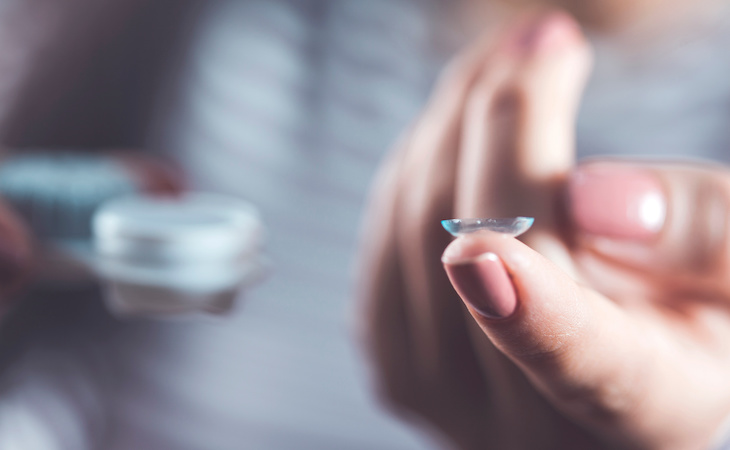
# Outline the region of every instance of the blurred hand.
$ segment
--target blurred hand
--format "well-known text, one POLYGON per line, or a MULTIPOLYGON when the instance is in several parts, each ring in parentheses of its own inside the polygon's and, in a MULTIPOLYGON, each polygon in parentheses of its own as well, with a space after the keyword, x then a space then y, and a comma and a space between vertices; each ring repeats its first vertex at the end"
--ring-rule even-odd
MULTIPOLYGON (((0 199, 0 320, 9 306, 8 302, 14 292, 21 286, 31 273, 41 273, 66 271, 71 270, 69 262, 64 260, 62 269, 34 256, 35 240, 28 226, 10 205, 0 199)), ((127 171, 138 191, 154 195, 176 195, 182 192, 185 186, 185 181, 181 170, 172 163, 154 156, 119 150, 107 152, 106 157, 114 161, 127 171)), ((50 275, 56 276, 57 272, 50 275)))
POLYGON ((366 308, 366 336, 382 395, 402 413, 431 425, 462 448, 551 449, 615 447, 677 449, 705 448, 730 410, 730 284, 725 276, 730 256, 725 234, 730 198, 730 172, 704 167, 596 162, 574 170, 575 115, 592 56, 575 22, 557 13, 519 23, 494 43, 485 38, 463 54, 444 75, 428 107, 380 174, 366 231, 363 291, 366 308), (455 217, 508 217, 534 216, 537 227, 521 241, 486 232, 451 241, 438 221, 455 217), (442 252, 445 269, 464 302, 460 302, 441 265, 442 252))
POLYGON ((25 278, 30 268, 32 258, 31 241, 25 226, 14 211, 4 202, 0 199, 0 320, 8 306, 6 300, 19 286, 25 278))
POLYGON ((179 195, 185 188, 186 182, 183 170, 173 161, 163 159, 159 157, 125 151, 113 151, 108 155, 123 165, 129 172, 135 181, 140 191, 154 195, 179 195))

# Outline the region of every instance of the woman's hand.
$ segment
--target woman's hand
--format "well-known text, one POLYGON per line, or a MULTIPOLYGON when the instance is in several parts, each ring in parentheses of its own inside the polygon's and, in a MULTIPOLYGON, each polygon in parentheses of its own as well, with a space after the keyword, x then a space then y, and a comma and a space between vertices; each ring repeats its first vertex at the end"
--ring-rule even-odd
MULTIPOLYGON (((55 258, 39 258, 36 239, 22 216, 17 213, 12 204, 12 199, 0 199, 0 321, 2 319, 14 292, 32 275, 51 280, 63 279, 70 273, 74 274, 74 266, 66 259, 61 259, 61 263, 55 258)), ((134 190, 151 195, 167 196, 180 194, 185 189, 185 181, 182 171, 172 162, 160 158, 129 150, 105 151, 104 159, 116 164, 126 175, 134 190)), ((44 216, 42 213, 39 217, 49 217, 47 210, 44 216)), ((82 271, 85 277, 87 272, 85 267, 82 271)))
POLYGON ((32 259, 31 241, 25 226, 15 212, 4 201, 0 200, 0 320, 4 315, 5 311, 8 307, 7 299, 22 283, 29 271, 32 259))
POLYGON ((455 240, 444 252, 443 262, 453 284, 488 339, 526 374, 530 381, 560 413, 594 433, 605 442, 626 448, 706 449, 730 412, 730 281, 727 275, 730 258, 727 230, 730 200, 730 171, 710 167, 596 162, 580 167, 569 182, 568 209, 576 232, 571 254, 584 277, 580 284, 547 259, 513 238, 486 232, 455 240))
POLYGON ((712 168, 676 166, 630 166, 618 163, 593 163, 574 170, 574 123, 581 92, 590 64, 590 50, 572 19, 558 13, 520 23, 495 43, 485 39, 463 54, 446 73, 429 105, 380 174, 366 231, 363 287, 367 341, 382 393, 401 412, 431 425, 463 448, 598 448, 616 446, 647 448, 704 448, 730 409, 730 290, 724 276, 730 259, 725 242, 730 175, 712 168), (455 217, 508 217, 536 216, 536 228, 526 236, 525 243, 487 232, 456 240, 443 254, 444 266, 467 307, 462 306, 439 261, 450 240, 438 221, 455 217))

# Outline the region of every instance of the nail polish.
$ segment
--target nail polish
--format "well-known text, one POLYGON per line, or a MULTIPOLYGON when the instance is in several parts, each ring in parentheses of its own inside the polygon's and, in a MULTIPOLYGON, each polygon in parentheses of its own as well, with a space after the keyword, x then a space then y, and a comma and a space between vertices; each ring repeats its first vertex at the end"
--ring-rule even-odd
POLYGON ((603 165, 596 164, 579 168, 569 181, 568 190, 568 208, 573 224, 582 232, 611 238, 635 240, 647 240, 659 233, 663 226, 667 211, 666 195, 660 182, 653 174, 646 170, 609 164, 603 165))
POLYGON ((515 290, 503 263, 496 254, 489 252, 463 260, 451 259, 445 254, 444 266, 453 285, 463 300, 484 317, 491 319, 503 319, 512 315, 517 308, 517 300, 515 290))
POLYGON ((528 51, 535 51, 545 49, 558 47, 567 42, 574 40, 580 33, 579 27, 573 18, 567 14, 559 11, 550 13, 535 20, 527 27, 522 32, 519 39, 519 45, 524 49, 528 51))

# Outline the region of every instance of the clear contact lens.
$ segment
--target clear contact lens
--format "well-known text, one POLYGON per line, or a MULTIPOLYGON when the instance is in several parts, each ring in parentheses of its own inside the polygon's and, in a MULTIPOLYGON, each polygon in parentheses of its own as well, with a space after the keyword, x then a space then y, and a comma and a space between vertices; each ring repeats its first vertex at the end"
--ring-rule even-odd
POLYGON ((450 233, 456 237, 462 236, 482 230, 486 230, 506 234, 510 236, 516 237, 521 235, 530 229, 534 222, 534 218, 526 217, 516 217, 518 218, 495 219, 486 218, 484 219, 460 219, 442 220, 442 226, 450 233))

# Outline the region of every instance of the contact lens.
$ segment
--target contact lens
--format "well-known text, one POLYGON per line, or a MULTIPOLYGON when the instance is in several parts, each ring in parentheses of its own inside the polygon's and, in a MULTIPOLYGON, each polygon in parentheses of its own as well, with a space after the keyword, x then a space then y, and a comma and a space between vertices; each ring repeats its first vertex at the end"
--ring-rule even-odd
POLYGON ((526 217, 515 217, 517 218, 494 219, 489 218, 477 219, 460 219, 442 220, 442 225, 449 233, 456 237, 459 237, 479 231, 486 230, 505 234, 511 236, 516 237, 521 235, 530 229, 534 222, 534 218, 526 217))

